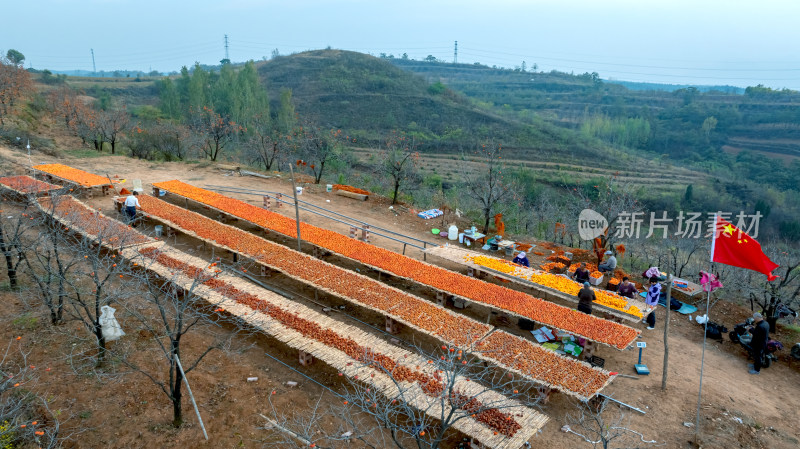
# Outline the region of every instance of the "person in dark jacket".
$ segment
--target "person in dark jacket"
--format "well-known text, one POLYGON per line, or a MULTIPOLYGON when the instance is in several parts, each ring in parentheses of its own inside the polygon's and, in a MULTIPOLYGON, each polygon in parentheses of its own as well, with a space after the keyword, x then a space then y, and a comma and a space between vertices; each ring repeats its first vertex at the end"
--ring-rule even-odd
POLYGON ((578 293, 578 298, 579 298, 577 310, 584 313, 591 315, 592 311, 592 304, 596 298, 595 293, 588 282, 584 282, 583 287, 578 293))
POLYGON ((646 298, 645 300, 646 308, 645 312, 646 316, 644 320, 648 325, 647 329, 650 330, 654 329, 656 321, 655 311, 657 307, 661 292, 661 285, 656 277, 652 277, 650 280, 650 286, 647 292, 646 298))
POLYGON ((622 282, 618 288, 618 295, 629 298, 634 298, 638 295, 638 291, 633 283, 629 282, 629 277, 623 277, 622 282))
POLYGON ((514 263, 525 266, 526 267, 530 267, 529 259, 527 257, 525 252, 521 252, 517 254, 517 256, 511 261, 514 263))
POLYGON ((749 373, 756 375, 760 374, 760 370, 762 366, 762 361, 766 350, 766 346, 769 339, 769 325, 763 318, 761 313, 756 312, 753 316, 754 324, 755 325, 752 331, 751 353, 754 363, 749 366, 749 373))
POLYGON ((589 281, 590 276, 590 272, 586 267, 586 263, 582 262, 579 268, 576 269, 572 276, 575 281, 580 283, 584 283, 589 281))

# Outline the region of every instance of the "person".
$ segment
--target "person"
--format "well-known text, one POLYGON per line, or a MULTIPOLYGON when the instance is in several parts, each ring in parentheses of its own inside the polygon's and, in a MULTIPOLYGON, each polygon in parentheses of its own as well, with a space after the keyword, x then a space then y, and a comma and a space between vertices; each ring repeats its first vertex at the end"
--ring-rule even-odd
POLYGON ((766 348, 767 343, 769 339, 769 323, 763 319, 763 315, 757 312, 753 314, 754 325, 755 325, 752 331, 751 350, 751 355, 755 363, 749 365, 749 374, 759 375, 766 348))
POLYGON ((124 203, 126 215, 129 217, 129 223, 134 227, 136 227, 136 221, 135 223, 136 213, 136 208, 141 207, 139 201, 137 197, 138 193, 137 191, 133 191, 131 195, 126 198, 124 203))
POLYGON ((598 270, 603 273, 609 272, 613 273, 617 266, 617 261, 612 251, 605 251, 605 255, 609 256, 606 262, 598 264, 598 270))
POLYGON ((514 263, 525 266, 526 267, 530 267, 530 264, 525 252, 519 252, 512 261, 514 263))
POLYGON ((661 292, 661 285, 655 277, 649 279, 650 285, 647 293, 645 302, 646 304, 646 318, 642 321, 647 323, 648 325, 647 329, 652 330, 655 326, 655 310, 658 303, 661 292))
POLYGON ((636 295, 638 295, 638 291, 633 283, 629 282, 629 277, 623 277, 622 282, 618 288, 618 295, 629 298, 635 298, 636 295))
POLYGON ((592 311, 592 304, 596 298, 595 293, 591 287, 591 284, 588 282, 584 282, 583 287, 578 293, 578 298, 579 298, 577 310, 584 313, 591 315, 592 311))
POLYGON ((589 281, 590 277, 590 273, 586 266, 586 262, 582 262, 579 268, 576 269, 572 276, 575 281, 581 283, 585 283, 589 281))

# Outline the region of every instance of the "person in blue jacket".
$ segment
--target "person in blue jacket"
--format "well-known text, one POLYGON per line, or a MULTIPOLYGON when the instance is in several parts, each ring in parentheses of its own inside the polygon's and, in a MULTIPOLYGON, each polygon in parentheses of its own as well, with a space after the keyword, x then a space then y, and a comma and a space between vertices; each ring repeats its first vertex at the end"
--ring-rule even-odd
POLYGON ((521 252, 516 255, 516 257, 511 261, 514 263, 525 266, 526 267, 530 267, 530 263, 528 258, 527 257, 525 252, 521 252))

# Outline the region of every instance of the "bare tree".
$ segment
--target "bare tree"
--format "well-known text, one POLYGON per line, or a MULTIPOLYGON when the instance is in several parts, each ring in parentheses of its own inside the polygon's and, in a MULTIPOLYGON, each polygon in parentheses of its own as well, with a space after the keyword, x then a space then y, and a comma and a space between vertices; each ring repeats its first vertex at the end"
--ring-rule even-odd
POLYGON ((392 204, 396 204, 398 193, 401 187, 407 183, 419 180, 419 174, 417 168, 419 161, 419 156, 416 143, 413 138, 409 138, 405 134, 394 131, 386 139, 384 143, 385 150, 382 152, 381 157, 376 169, 379 176, 388 178, 393 187, 392 204))
POLYGON ((576 404, 577 411, 573 414, 568 414, 565 418, 567 424, 561 429, 566 432, 574 434, 582 438, 587 446, 595 448, 600 447, 604 449, 619 448, 639 447, 643 444, 658 444, 653 440, 647 440, 642 433, 630 428, 629 424, 630 418, 618 407, 608 407, 610 403, 609 398, 600 398, 586 403, 580 403, 576 404))
POLYGON ((337 159, 340 155, 342 148, 341 142, 343 135, 341 130, 333 129, 326 131, 313 124, 308 124, 295 130, 294 137, 298 142, 298 151, 301 158, 302 165, 306 166, 311 172, 316 184, 319 184, 323 175, 326 165, 337 159))
MULTIPOLYGON (((747 272, 742 278, 746 282, 743 286, 749 297, 752 310, 756 304, 770 325, 771 332, 775 332, 776 323, 784 307, 793 308, 800 297, 800 252, 797 248, 784 243, 776 243, 768 246, 773 250, 768 252, 771 259, 780 266, 772 272, 780 278, 770 282, 761 273, 747 272)), ((740 269, 737 274, 741 275, 740 269)))
MULTIPOLYGON (((347 447, 350 440, 357 440, 366 447, 379 448, 392 447, 438 449, 452 433, 454 425, 466 419, 474 419, 486 423, 505 423, 509 428, 495 429, 499 432, 514 431, 513 408, 521 406, 535 406, 539 398, 538 389, 532 383, 516 379, 478 361, 465 351, 444 346, 441 354, 429 355, 429 363, 435 366, 435 379, 420 379, 420 384, 410 386, 409 370, 400 363, 388 370, 385 361, 365 353, 364 364, 388 378, 397 392, 394 397, 387 397, 384 392, 361 381, 356 376, 348 381, 346 391, 340 395, 340 403, 326 411, 317 402, 311 415, 292 415, 272 407, 270 420, 284 432, 275 435, 278 439, 265 445, 281 447, 347 447), (481 386, 481 393, 465 394, 462 389, 464 381, 481 386), (322 424, 333 417, 339 422, 335 430, 322 424), (429 400, 422 407, 416 397, 421 394, 420 387, 429 400)), ((414 352, 424 353, 421 348, 415 348, 414 352)))
POLYGON ((590 208, 599 213, 608 220, 608 226, 603 233, 593 241, 593 249, 598 259, 598 263, 602 260, 604 252, 612 247, 619 237, 611 231, 617 223, 634 225, 634 223, 621 222, 629 218, 633 220, 636 216, 643 221, 643 207, 639 200, 641 187, 637 187, 631 183, 620 180, 617 175, 613 175, 605 182, 586 188, 573 188, 571 192, 578 201, 573 202, 576 208, 575 218, 579 215, 580 209, 590 208), (637 216, 632 214, 641 214, 637 216))
POLYGON ((19 344, 13 340, 5 349, 0 360, 0 430, 0 442, 3 448, 20 447, 36 447, 50 449, 60 448, 64 439, 58 415, 50 411, 47 400, 35 393, 38 377, 30 365, 27 358, 28 354, 19 348, 12 347, 19 344))
POLYGON ((279 157, 287 152, 288 148, 287 136, 283 134, 275 127, 270 122, 268 117, 263 117, 259 115, 254 118, 254 123, 249 127, 250 135, 245 144, 251 159, 263 167, 268 171, 272 169, 279 157))
POLYGON ((202 147, 204 153, 211 161, 216 161, 219 155, 223 150, 243 129, 242 127, 226 117, 224 117, 210 108, 205 106, 199 110, 195 110, 190 113, 191 121, 191 127, 197 134, 203 138, 204 143, 202 147))
MULTIPOLYGON (((122 304, 128 324, 135 332, 151 336, 150 342, 159 355, 157 367, 153 367, 150 360, 141 360, 141 351, 137 348, 115 349, 115 353, 127 352, 120 360, 126 365, 150 379, 169 399, 173 410, 173 427, 180 427, 184 420, 182 411, 184 378, 177 365, 178 359, 187 374, 196 368, 207 354, 226 345, 226 340, 219 328, 220 321, 214 318, 211 305, 206 303, 205 299, 195 293, 195 288, 211 278, 202 276, 194 279, 189 287, 176 286, 175 278, 183 275, 178 267, 171 279, 164 279, 148 270, 154 259, 142 259, 141 268, 129 273, 139 287, 140 296, 137 301, 130 301, 122 304), (196 335, 214 336, 213 341, 200 347, 191 357, 182 350, 182 344, 188 335, 192 333, 196 335)), ((235 334, 228 334, 228 340, 235 334)))
MULTIPOLYGON (((491 143, 481 145, 474 153, 480 165, 477 170, 472 171, 462 163, 462 170, 464 183, 470 197, 479 204, 484 221, 483 233, 488 234, 490 220, 503 200, 516 196, 517 185, 503 174, 507 167, 501 157, 502 146, 491 143)), ((466 160, 466 156, 462 156, 462 161, 466 160)))
MULTIPOLYGON (((111 154, 115 154, 116 145, 123 132, 127 129, 130 117, 125 107, 119 109, 97 110, 97 116, 98 130, 102 137, 103 141, 110 143, 111 147, 111 154)), ((102 152, 102 145, 100 149, 102 152)))
POLYGON ((6 271, 9 281, 9 287, 13 290, 17 290, 19 286, 18 281, 18 274, 20 267, 25 260, 28 244, 27 240, 24 237, 31 227, 31 221, 35 220, 35 211, 30 207, 28 202, 23 202, 21 208, 10 210, 0 210, 0 246, 6 266, 6 271))

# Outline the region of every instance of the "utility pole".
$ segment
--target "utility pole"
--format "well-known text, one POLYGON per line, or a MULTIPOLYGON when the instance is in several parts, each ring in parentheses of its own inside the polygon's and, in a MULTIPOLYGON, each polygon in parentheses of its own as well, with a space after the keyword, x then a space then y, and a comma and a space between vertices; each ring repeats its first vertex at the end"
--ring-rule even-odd
POLYGON ((454 50, 454 58, 453 63, 456 64, 457 64, 457 40, 455 41, 454 50))
POLYGON ((229 57, 229 53, 228 36, 227 34, 224 35, 224 39, 225 45, 224 43, 225 49, 225 59, 229 61, 230 61, 229 57))
POLYGON ((93 64, 93 71, 96 75, 96 71, 95 58, 93 49, 91 49, 92 60, 93 64))

